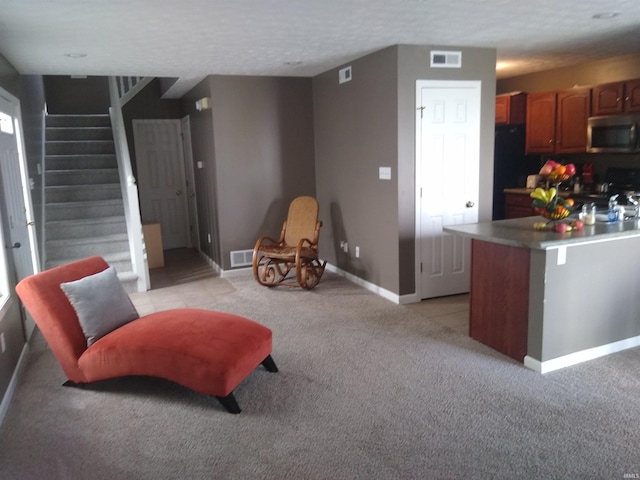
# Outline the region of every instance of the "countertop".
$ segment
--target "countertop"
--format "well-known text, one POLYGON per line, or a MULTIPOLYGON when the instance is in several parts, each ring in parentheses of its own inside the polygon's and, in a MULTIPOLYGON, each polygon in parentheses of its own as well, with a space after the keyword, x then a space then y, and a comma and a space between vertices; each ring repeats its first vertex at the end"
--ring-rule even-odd
POLYGON ((511 246, 545 250, 562 246, 576 245, 581 243, 612 240, 640 236, 640 219, 627 220, 623 222, 607 223, 599 222, 591 226, 585 225, 583 230, 559 233, 550 230, 538 231, 533 229, 533 223, 547 220, 542 217, 534 216, 521 218, 471 224, 455 225, 444 227, 444 231, 469 237, 475 239, 511 246))

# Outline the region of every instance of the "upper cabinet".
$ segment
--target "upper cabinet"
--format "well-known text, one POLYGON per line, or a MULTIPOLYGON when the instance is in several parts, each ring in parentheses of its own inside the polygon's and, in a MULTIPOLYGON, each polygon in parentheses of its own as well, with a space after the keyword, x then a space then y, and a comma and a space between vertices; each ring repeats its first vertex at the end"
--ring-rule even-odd
POLYGON ((526 154, 579 153, 586 152, 587 142, 587 120, 591 113, 591 90, 588 86, 555 92, 534 93, 527 96, 526 115, 526 154))
POLYGON ((495 120, 495 124, 524 124, 526 120, 526 94, 521 92, 499 95, 496 97, 495 120))
POLYGON ((631 112, 640 112, 640 79, 623 82, 612 83, 595 86, 592 90, 593 114, 594 116, 619 114, 631 112))

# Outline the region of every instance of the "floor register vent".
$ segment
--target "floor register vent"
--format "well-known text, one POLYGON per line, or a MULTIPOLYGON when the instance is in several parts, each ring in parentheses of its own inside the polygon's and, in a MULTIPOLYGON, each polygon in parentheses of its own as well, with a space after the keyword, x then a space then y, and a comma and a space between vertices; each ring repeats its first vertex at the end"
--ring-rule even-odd
POLYGON ((231 254, 231 267, 233 268, 235 267, 248 266, 252 265, 253 249, 248 250, 231 251, 230 256, 231 254))

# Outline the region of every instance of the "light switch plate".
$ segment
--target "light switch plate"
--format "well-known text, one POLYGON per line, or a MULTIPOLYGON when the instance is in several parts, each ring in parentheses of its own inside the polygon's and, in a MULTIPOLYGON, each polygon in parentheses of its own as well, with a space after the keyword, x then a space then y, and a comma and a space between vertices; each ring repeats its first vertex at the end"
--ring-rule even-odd
POLYGON ((384 180, 391 180, 391 167, 379 167, 379 179, 384 180))

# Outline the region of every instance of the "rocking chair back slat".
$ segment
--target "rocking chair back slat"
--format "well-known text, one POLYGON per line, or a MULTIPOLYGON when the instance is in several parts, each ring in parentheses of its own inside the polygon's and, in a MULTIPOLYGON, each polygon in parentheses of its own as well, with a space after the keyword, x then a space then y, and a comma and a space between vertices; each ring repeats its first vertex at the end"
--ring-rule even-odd
POLYGON ((303 239, 307 239, 314 243, 318 240, 314 238, 318 216, 318 204, 315 198, 307 196, 301 196, 293 200, 290 205, 288 212, 285 235, 285 245, 290 246, 295 246, 303 239))

